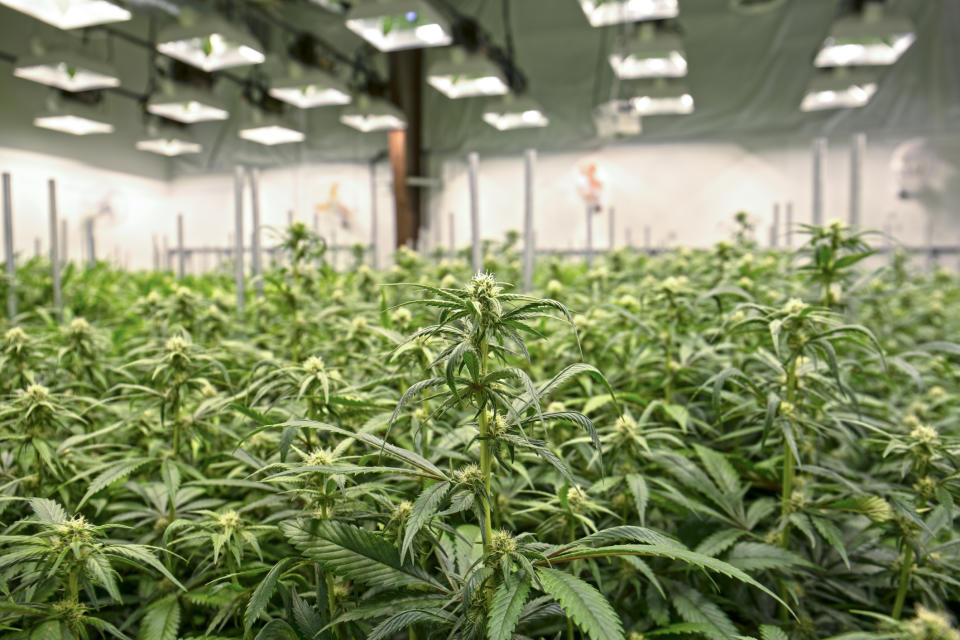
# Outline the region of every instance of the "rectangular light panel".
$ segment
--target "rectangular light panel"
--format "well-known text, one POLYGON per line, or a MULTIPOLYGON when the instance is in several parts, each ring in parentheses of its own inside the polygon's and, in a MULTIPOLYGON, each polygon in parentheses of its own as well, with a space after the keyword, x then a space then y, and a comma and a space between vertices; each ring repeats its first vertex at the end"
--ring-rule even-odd
POLYGON ((509 88, 501 78, 496 76, 479 76, 473 77, 449 74, 450 75, 434 75, 428 76, 428 83, 451 99, 482 96, 504 95, 509 92, 509 88))
POLYGON ((676 96, 639 96, 632 99, 631 102, 635 111, 642 116, 681 114, 688 114, 694 112, 694 102, 693 98, 689 93, 676 96))
POLYGON ((158 43, 157 50, 161 53, 195 67, 208 72, 237 66, 259 64, 265 61, 265 55, 260 51, 244 44, 235 43, 216 32, 206 37, 197 37, 180 40, 158 43))
POLYGON ((544 127, 549 124, 549 119, 540 111, 535 109, 531 109, 520 112, 505 112, 501 113, 493 112, 488 112, 483 115, 484 121, 488 124, 501 131, 523 128, 544 127))
POLYGON ((269 89, 269 95, 279 100, 303 109, 325 106, 349 104, 352 99, 349 94, 334 88, 324 87, 314 84, 309 84, 301 87, 277 87, 269 89))
POLYGON ((609 57, 610 63, 618 77, 622 79, 632 79, 662 77, 681 77, 687 74, 687 61, 682 51, 674 50, 657 55, 641 56, 634 54, 614 54, 609 57))
POLYGON ((621 23, 630 22, 673 18, 679 14, 678 0, 606 0, 602 2, 595 0, 580 0, 581 6, 589 21, 591 26, 598 27, 621 23))
POLYGON ((822 67, 893 65, 899 58, 915 41, 915 35, 911 33, 902 33, 886 38, 879 37, 845 41, 827 37, 815 60, 815 66, 822 67))
POLYGON ((1 4, 28 15, 60 29, 72 29, 96 25, 130 20, 132 16, 131 12, 116 4, 107 0, 0 0, 1 4))
POLYGON ((115 130, 111 124, 74 115, 51 115, 38 117, 34 119, 34 125, 39 127, 79 136, 85 135, 111 133, 115 130))
POLYGON ((226 120, 229 116, 229 112, 225 110, 196 100, 176 101, 160 102, 148 104, 147 109, 152 114, 189 124, 200 122, 226 120))
POLYGON ((806 112, 839 108, 854 108, 861 107, 867 104, 877 90, 877 83, 867 83, 863 84, 854 84, 845 89, 813 91, 806 94, 801 105, 801 110, 806 112))
MULTIPOLYGON (((428 23, 416 25, 403 25, 404 16, 389 16, 373 18, 348 19, 345 26, 372 44, 381 51, 392 51, 406 49, 439 46, 445 46, 452 43, 452 36, 448 34, 442 25, 438 23, 428 23), (384 20, 391 20, 395 26, 389 29, 384 28, 384 20)), ((415 12, 410 12, 413 18, 415 23, 417 17, 415 12)))
POLYGON ((400 118, 393 115, 385 114, 375 115, 353 114, 344 114, 340 116, 340 121, 344 124, 365 133, 376 131, 406 129, 406 123, 400 118))
POLYGON ((136 149, 171 157, 185 154, 198 153, 202 150, 202 146, 198 143, 172 138, 158 138, 154 139, 142 140, 136 143, 136 149))
POLYGON ((14 69, 14 76, 27 80, 54 87, 70 92, 78 92, 120 86, 119 78, 90 70, 72 66, 65 62, 54 64, 42 64, 18 67, 14 69))
POLYGON ((250 127, 238 131, 241 138, 269 146, 291 143, 301 142, 306 138, 302 132, 279 125, 266 125, 262 126, 250 127))

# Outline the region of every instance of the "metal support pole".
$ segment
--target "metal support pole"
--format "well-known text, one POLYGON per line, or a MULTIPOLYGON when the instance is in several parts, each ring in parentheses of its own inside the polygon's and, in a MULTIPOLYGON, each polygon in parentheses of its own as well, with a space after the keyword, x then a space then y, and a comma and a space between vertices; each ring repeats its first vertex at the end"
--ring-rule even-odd
POLYGON ((478 181, 478 166, 479 158, 477 152, 470 152, 467 157, 469 184, 471 228, 472 256, 471 264, 474 275, 483 271, 483 260, 480 233, 478 181))
POLYGON ((379 241, 378 216, 376 163, 371 162, 369 171, 370 173, 370 201, 371 218, 370 229, 371 263, 373 268, 377 269, 379 265, 379 241))
MULTIPOLYGON (((247 175, 250 186, 250 194, 252 221, 251 241, 252 263, 255 290, 257 298, 262 298, 264 289, 261 247, 261 231, 259 185, 260 172, 256 167, 248 169, 247 175)), ((288 212, 288 221, 292 227, 293 212, 292 210, 288 212)))
POLYGON ((644 225, 644 247, 645 251, 649 253, 651 249, 651 227, 648 225, 644 225))
POLYGON ((615 208, 611 206, 609 209, 609 244, 608 248, 611 252, 615 250, 615 208))
POLYGON ((8 282, 7 307, 8 318, 12 321, 17 313, 16 280, 13 234, 11 178, 10 173, 3 173, 2 177, 3 189, 3 217, 4 239, 4 253, 6 268, 6 273, 8 282))
POLYGON ((42 253, 42 240, 38 235, 34 240, 34 257, 40 257, 42 253))
POLYGON ((593 257, 593 220, 594 210, 593 206, 588 205, 586 209, 586 244, 585 253, 586 263, 588 268, 592 267, 593 257))
POLYGON ((287 213, 287 226, 290 227, 293 225, 294 219, 294 211, 292 210, 288 210, 287 213))
POLYGON ((859 227, 861 219, 863 178, 862 180, 863 164, 866 148, 866 133, 855 133, 851 138, 850 195, 849 227, 859 227))
POLYGON ((153 234, 152 238, 153 260, 153 267, 154 271, 160 271, 162 267, 162 263, 161 259, 160 248, 158 238, 156 234, 153 234))
POLYGON ((184 225, 183 214, 178 214, 177 219, 177 225, 176 229, 177 235, 177 275, 178 279, 184 279, 186 270, 185 265, 186 258, 185 254, 184 233, 184 225))
POLYGON ((770 233, 769 244, 771 248, 778 248, 780 229, 780 203, 774 203, 772 220, 770 228, 770 233))
POLYGON ((49 229, 50 239, 49 257, 51 265, 52 284, 54 309, 58 320, 62 320, 61 273, 61 262, 60 264, 58 233, 59 229, 56 193, 56 184, 54 179, 48 179, 49 205, 49 229))
POLYGON ((532 291, 535 252, 534 226, 533 221, 534 197, 533 186, 536 151, 532 149, 525 151, 525 193, 524 224, 523 291, 528 292, 532 291))
POLYGON ((812 167, 813 178, 812 181, 812 224, 815 226, 822 226, 824 222, 823 218, 824 214, 824 181, 827 147, 827 138, 819 137, 813 140, 812 167))
POLYGON ((60 231, 59 240, 60 244, 59 255, 61 265, 66 265, 68 258, 68 234, 67 219, 61 219, 60 224, 60 231))
POLYGON ((243 193, 244 171, 243 166, 236 166, 234 174, 235 202, 234 252, 235 282, 237 301, 237 311, 242 314, 244 310, 245 296, 243 241, 244 237, 243 228, 243 193))
POLYGON ((449 253, 451 258, 455 258, 456 254, 455 235, 455 218, 453 213, 449 213, 448 216, 449 225, 448 223, 449 245, 449 253))
POLYGON ((85 220, 85 226, 87 253, 88 268, 92 268, 95 267, 97 258, 96 257, 96 247, 94 227, 95 227, 95 218, 92 216, 85 220))
POLYGON ((625 231, 625 243, 627 247, 631 249, 633 248, 632 235, 632 229, 628 226, 625 231))
POLYGON ((792 247, 793 241, 794 222, 793 221, 793 205, 792 201, 788 201, 785 206, 786 243, 787 247, 792 247))

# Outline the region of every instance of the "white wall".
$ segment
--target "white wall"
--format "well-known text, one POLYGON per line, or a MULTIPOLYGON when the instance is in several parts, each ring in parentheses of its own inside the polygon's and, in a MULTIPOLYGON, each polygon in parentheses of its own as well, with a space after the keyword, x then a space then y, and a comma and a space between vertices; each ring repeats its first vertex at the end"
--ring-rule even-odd
MULTIPOLYGON (((705 246, 733 233, 733 215, 741 209, 750 213, 758 228, 761 241, 766 244, 774 203, 792 201, 795 223, 812 221, 812 154, 809 146, 765 148, 723 143, 691 143, 683 144, 619 145, 588 153, 539 154, 535 171, 535 232, 539 248, 584 248, 587 234, 585 204, 578 190, 582 163, 597 163, 605 186, 604 212, 594 216, 594 247, 606 248, 609 244, 608 207, 615 207, 615 246, 625 246, 628 227, 634 246, 643 246, 643 227, 650 225, 652 245, 705 246)), ((912 245, 922 245, 927 211, 920 203, 897 199, 898 182, 890 167, 890 158, 899 141, 869 141, 863 168, 864 183, 861 226, 883 231, 889 227, 900 241, 912 245)), ((524 169, 522 156, 481 157, 479 183, 482 236, 489 238, 502 237, 505 230, 522 230, 524 169)), ((431 198, 430 219, 440 226, 429 234, 447 240, 451 212, 458 245, 469 242, 469 201, 465 159, 454 158, 442 164, 444 187, 431 198)), ((824 221, 834 217, 846 220, 849 212, 850 157, 848 140, 831 140, 826 163, 824 221)), ((939 211, 935 216, 934 236, 940 244, 960 245, 960 218, 955 211, 939 211)), ((781 226, 786 217, 781 203, 781 226)))
MULTIPOLYGON (((582 248, 586 237, 585 206, 577 187, 583 162, 596 162, 605 185, 605 205, 616 208, 616 246, 624 246, 629 228, 634 246, 643 246, 645 225, 651 228, 652 245, 706 246, 734 231, 733 214, 742 209, 752 213, 764 244, 774 202, 793 201, 795 223, 811 220, 811 147, 774 144, 691 143, 614 145, 595 152, 540 154, 535 171, 535 224, 538 246, 548 248, 582 248)), ((184 213, 186 246, 227 246, 235 224, 233 174, 180 178, 167 182, 87 167, 81 163, 33 153, 0 149, 0 170, 12 173, 15 245, 20 255, 31 256, 37 236, 47 252, 47 178, 57 179, 60 215, 68 221, 69 258, 79 260, 83 244, 80 221, 108 204, 113 214, 97 220, 98 254, 137 269, 152 266, 154 236, 175 246, 176 213, 184 213)), ((316 213, 320 233, 340 244, 369 243, 371 227, 370 166, 356 163, 317 163, 261 171, 261 214, 264 227, 283 227, 289 211, 312 227, 316 213), (338 199, 351 213, 349 228, 342 228, 340 217, 317 207, 329 202, 332 185, 339 184, 338 199)), ((902 179, 891 171, 890 159, 901 140, 870 140, 864 163, 863 227, 892 231, 904 244, 923 245, 929 212, 935 209, 932 235, 938 244, 960 246, 960 217, 951 208, 960 198, 944 197, 942 207, 896 197, 902 179)), ((493 239, 522 226, 523 158, 519 156, 480 157, 480 204, 482 236, 493 239)), ((429 214, 423 247, 447 246, 452 213, 457 246, 469 244, 468 193, 464 159, 455 157, 439 164, 443 187, 429 191, 429 214)), ((847 217, 849 193, 849 140, 831 140, 826 166, 825 219, 847 217)), ((394 215, 390 167, 382 162, 377 168, 378 240, 381 264, 385 264, 395 242, 394 215)), ((607 210, 593 218, 595 248, 608 246, 607 210)), ((245 191, 245 235, 251 229, 249 196, 245 191)), ((268 229, 263 244, 272 244, 276 238, 268 229)), ((213 266, 198 260, 193 270, 213 266)))
POLYGON ((167 204, 169 186, 165 182, 112 171, 91 168, 81 163, 52 156, 0 148, 0 172, 10 172, 14 223, 14 250, 24 258, 33 255, 36 238, 41 239, 42 252, 49 252, 48 231, 48 179, 56 179, 58 211, 61 218, 67 221, 68 259, 80 259, 84 246, 81 230, 83 220, 100 212, 97 224, 97 257, 113 259, 134 268, 146 268, 152 264, 151 236, 174 224, 173 215, 167 204))

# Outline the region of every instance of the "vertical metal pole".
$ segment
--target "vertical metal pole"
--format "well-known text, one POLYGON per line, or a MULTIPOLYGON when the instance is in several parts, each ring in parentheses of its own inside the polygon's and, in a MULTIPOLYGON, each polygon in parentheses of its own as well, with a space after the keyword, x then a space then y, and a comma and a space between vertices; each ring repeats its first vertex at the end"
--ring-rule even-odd
POLYGON ((474 275, 483 271, 483 260, 480 233, 478 181, 478 166, 479 158, 477 152, 470 152, 467 156, 469 187, 471 226, 472 258, 472 268, 474 275))
POLYGON ((292 210, 288 210, 287 213, 287 226, 289 227, 293 225, 294 219, 294 211, 292 210))
POLYGON ((615 250, 615 208, 611 206, 609 209, 609 244, 608 248, 611 252, 615 250))
POLYGON ((153 234, 152 238, 153 260, 153 267, 154 271, 161 271, 161 259, 159 243, 157 235, 153 234))
POLYGON ((822 226, 824 222, 824 181, 827 147, 827 138, 819 137, 813 140, 812 167, 813 178, 812 181, 812 224, 815 226, 822 226))
POLYGON ((34 240, 34 257, 39 257, 42 253, 42 240, 38 235, 34 240))
POLYGON ((780 229, 780 203, 774 203, 772 220, 770 230, 770 235, 769 244, 771 248, 778 248, 780 229))
POLYGON ((455 236, 455 218, 453 213, 449 213, 448 216, 449 252, 451 258, 455 258, 456 253, 455 236))
POLYGON ((369 170, 370 176, 370 204, 371 216, 370 231, 371 263, 373 268, 377 269, 379 265, 379 242, 378 238, 379 234, 378 225, 377 186, 376 163, 371 161, 369 170))
POLYGON ((786 243, 787 247, 792 247, 793 241, 794 222, 793 221, 793 205, 792 201, 788 201, 785 206, 786 243))
POLYGON ((94 229, 95 225, 95 216, 90 216, 85 222, 88 267, 91 268, 95 267, 97 258, 96 257, 96 246, 94 229))
POLYGON ((644 225, 644 249, 648 254, 651 249, 651 227, 648 225, 644 225))
POLYGON ((244 310, 245 297, 243 241, 244 237, 243 228, 243 193, 244 171, 243 166, 236 166, 234 174, 235 200, 235 205, 234 252, 235 282, 237 301, 237 311, 242 314, 244 310))
POLYGON ((866 148, 866 133, 855 133, 851 138, 850 195, 849 227, 859 227, 861 221, 863 173, 863 164, 866 148))
MULTIPOLYGON (((252 221, 251 241, 252 263, 255 290, 257 298, 262 298, 264 289, 261 247, 261 231, 259 185, 260 172, 258 168, 253 167, 248 169, 247 175, 250 186, 250 194, 252 221)), ((293 212, 292 210, 287 212, 290 226, 292 226, 293 212)))
POLYGON ((184 239, 184 225, 183 214, 178 214, 177 219, 176 234, 177 232, 177 275, 178 279, 183 279, 185 276, 185 263, 186 261, 184 239))
POLYGON ((2 176, 3 192, 3 217, 4 239, 4 253, 6 268, 6 273, 8 282, 7 307, 8 318, 12 321, 17 313, 16 280, 14 248, 13 239, 12 203, 11 182, 11 175, 5 172, 2 176))
POLYGON ((536 151, 530 148, 525 154, 525 192, 524 225, 523 291, 529 293, 532 289, 535 253, 534 225, 533 220, 534 198, 533 186, 536 151))
POLYGON ((68 229, 66 219, 61 219, 60 224, 60 231, 59 240, 60 244, 59 255, 61 265, 65 265, 68 260, 68 237, 67 233, 68 229))
POLYGON ((592 206, 588 205, 586 209, 586 246, 585 253, 586 263, 588 268, 592 267, 593 255, 593 218, 594 210, 592 206))
POLYGON ((58 320, 62 320, 61 280, 58 233, 59 229, 58 214, 56 196, 56 184, 54 179, 48 179, 49 205, 49 241, 50 245, 49 256, 51 268, 54 308, 58 320))
POLYGON ((625 231, 625 243, 627 247, 631 249, 633 248, 632 235, 632 229, 628 226, 625 231))

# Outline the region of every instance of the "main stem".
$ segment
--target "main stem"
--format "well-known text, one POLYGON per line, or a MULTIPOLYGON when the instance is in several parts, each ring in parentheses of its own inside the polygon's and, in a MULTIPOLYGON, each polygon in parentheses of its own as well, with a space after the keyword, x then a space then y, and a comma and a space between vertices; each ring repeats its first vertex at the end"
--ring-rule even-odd
POLYGON ((905 548, 902 565, 899 578, 899 583, 895 601, 891 616, 896 620, 900 619, 909 584, 914 554, 913 549, 909 544, 905 543, 905 548))
MULTIPOLYGON (((790 513, 795 472, 793 453, 789 445, 788 439, 784 436, 783 449, 783 461, 781 491, 781 513, 784 518, 790 513)), ((787 377, 787 400, 795 410, 796 392, 796 354, 788 366, 787 377)), ((790 543, 790 524, 788 519, 784 524, 784 529, 781 535, 781 546, 788 550, 790 543)), ((786 603, 788 595, 786 583, 780 578, 779 583, 781 599, 786 603)), ((784 624, 789 621, 789 611, 785 604, 780 611, 781 619, 784 624)))
MULTIPOLYGON (((484 537, 483 544, 485 556, 488 552, 492 536, 491 503, 491 481, 492 453, 489 438, 489 427, 486 407, 482 405, 482 398, 478 397, 478 403, 480 407, 478 421, 479 432, 481 444, 481 469, 484 480, 484 488, 486 496, 483 501, 484 515, 484 537)), ((488 366, 488 347, 485 341, 480 343, 480 367, 479 376, 482 380, 486 375, 488 366)))

